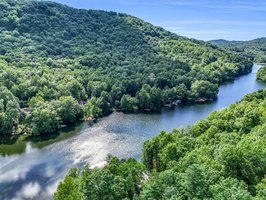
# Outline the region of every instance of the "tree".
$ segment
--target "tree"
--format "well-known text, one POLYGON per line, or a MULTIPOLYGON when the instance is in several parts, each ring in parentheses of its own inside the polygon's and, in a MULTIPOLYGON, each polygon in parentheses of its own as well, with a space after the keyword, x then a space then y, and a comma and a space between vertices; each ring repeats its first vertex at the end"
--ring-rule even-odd
POLYGON ((76 121, 82 118, 83 116, 83 111, 81 107, 78 103, 76 99, 75 100, 72 96, 69 96, 65 97, 60 97, 59 100, 59 108, 57 108, 57 111, 61 119, 63 124, 71 124, 76 121))
POLYGON ((152 87, 146 84, 145 84, 138 93, 137 96, 137 97, 139 104, 139 108, 143 110, 147 109, 152 110, 156 110, 156 109, 161 107, 162 103, 162 93, 160 89, 155 87, 152 87))
POLYGON ((87 85, 87 90, 90 95, 96 97, 100 97, 102 92, 107 90, 108 87, 106 83, 104 82, 95 81, 95 82, 90 81, 87 85))
POLYGON ((8 130, 12 132, 13 133, 15 132, 15 128, 18 126, 19 122, 20 112, 18 103, 13 101, 8 101, 6 107, 6 112, 5 110, 6 118, 6 130, 8 130))
POLYGON ((136 198, 140 191, 140 187, 142 184, 142 179, 141 175, 145 167, 134 159, 122 160, 117 159, 119 158, 112 157, 107 165, 102 169, 95 168, 91 169, 87 166, 80 170, 71 170, 69 174, 64 181, 60 183, 55 194, 55 199, 73 199, 73 197, 79 199, 81 196, 84 200, 88 199, 89 200, 108 200, 125 199, 132 200, 136 198))
POLYGON ((20 112, 19 105, 16 99, 12 93, 5 87, 0 87, 0 130, 0 134, 10 134, 15 133, 15 130, 19 123, 20 112))
POLYGON ((162 92, 160 88, 152 87, 150 91, 150 100, 152 103, 151 109, 154 110, 155 110, 161 107, 162 105, 162 101, 163 97, 162 96, 162 92))
POLYGON ((250 200, 252 199, 250 193, 248 192, 247 187, 243 182, 239 182, 237 179, 231 178, 227 178, 223 180, 214 185, 213 184, 210 188, 212 194, 212 198, 215 200, 227 199, 230 200, 250 200))
POLYGON ((264 81, 265 83, 266 79, 266 66, 262 67, 258 70, 258 71, 256 75, 258 80, 264 81))
POLYGON ((120 106, 125 112, 129 112, 136 111, 138 107, 137 108, 138 103, 137 99, 134 97, 129 96, 131 95, 123 95, 123 97, 121 99, 120 106))
POLYGON ((213 184, 216 181, 217 177, 215 172, 210 168, 203 165, 200 165, 194 164, 190 166, 189 166, 185 172, 182 176, 181 184, 185 191, 186 191, 184 195, 188 197, 188 199, 196 198, 199 199, 207 198, 210 196, 209 189, 209 185, 213 184))
POLYGON ((256 185, 256 196, 255 200, 260 200, 266 197, 266 177, 264 177, 260 183, 256 185))
POLYGON ((72 80, 68 83, 67 84, 67 88, 70 92, 72 96, 73 97, 78 101, 80 101, 84 99, 85 97, 85 90, 81 83, 77 80, 72 80))
POLYGON ((41 103, 38 107, 34 108, 31 114, 27 116, 26 120, 31 128, 32 130, 32 134, 34 135, 38 135, 51 133, 57 131, 60 127, 60 118, 59 116, 53 107, 46 103, 41 103))
POLYGON ((105 91, 104 90, 101 94, 101 96, 97 99, 96 103, 99 108, 103 111, 103 114, 107 114, 111 112, 112 111, 111 104, 112 100, 110 94, 105 91))
POLYGON ((264 177, 266 168, 266 148, 264 148, 266 143, 266 137, 257 137, 257 135, 251 134, 244 138, 235 146, 230 146, 224 147, 224 150, 219 154, 221 154, 219 158, 223 164, 228 175, 232 176, 244 181, 249 185, 253 185, 254 186, 259 183, 262 178, 264 177), (258 162, 261 165, 257 165, 258 162))
POLYGON ((119 101, 126 92, 125 88, 121 86, 113 86, 111 92, 111 96, 114 103, 117 99, 119 101))
POLYGON ((96 97, 92 97, 87 103, 84 108, 85 116, 88 117, 96 117, 96 118, 100 116, 102 116, 103 112, 101 108, 98 107, 97 103, 97 99, 96 97))
POLYGON ((196 80, 193 84, 192 82, 191 91, 191 96, 194 98, 205 98, 214 99, 218 93, 218 85, 210 83, 209 81, 200 80, 196 80))
MULTIPOLYGON (((242 56, 246 54, 243 48, 237 48, 239 53, 233 53, 229 50, 215 46, 205 42, 181 37, 133 17, 120 13, 96 11, 92 10, 81 12, 76 9, 69 9, 59 4, 42 1, 25 1, 5 0, 0 2, 0 86, 4 86, 13 93, 23 110, 29 111, 28 106, 36 112, 38 101, 59 104, 59 97, 72 96, 80 104, 86 104, 86 115, 98 117, 112 112, 113 108, 120 108, 123 95, 131 95, 123 100, 125 112, 133 112, 137 109, 141 111, 152 111, 160 108, 165 104, 170 104, 179 99, 184 103, 190 100, 214 99, 218 91, 215 84, 219 84, 226 80, 231 80, 236 76, 250 71, 253 63, 247 58, 242 56)), ((68 125, 79 119, 74 112, 78 108, 76 104, 71 112, 62 114, 57 108, 46 108, 51 111, 55 109, 60 118, 60 124, 68 125)), ((266 48, 258 46, 264 45, 264 39, 253 45, 258 53, 250 52, 250 47, 244 46, 249 49, 248 58, 264 59, 263 52, 266 48)), ((7 130, 14 130, 18 122, 22 127, 27 125, 23 117, 30 112, 24 112, 19 123, 16 119, 15 125, 7 130)), ((4 128, 7 119, 5 111, 1 114, 1 122, 4 128)), ((4 99, 4 105, 8 104, 4 99)))
POLYGON ((54 195, 54 199, 57 200, 82 200, 82 196, 78 189, 78 185, 75 183, 75 179, 74 178, 70 176, 66 176, 63 182, 60 182, 57 189, 56 193, 54 195))
MULTIPOLYGON (((74 170, 73 174, 80 193, 84 199, 109 199, 113 200, 118 199, 137 199, 142 200, 151 199, 155 200, 170 199, 208 199, 221 200, 219 199, 238 200, 260 200, 265 199, 266 190, 265 183, 266 150, 265 146, 266 142, 265 132, 266 128, 265 117, 265 104, 266 90, 262 90, 255 93, 248 95, 240 102, 220 111, 216 111, 205 119, 198 122, 191 127, 184 129, 176 129, 172 132, 163 132, 154 138, 145 142, 142 152, 142 162, 139 162, 134 159, 122 160, 111 156, 107 158, 108 163, 101 169, 91 169, 86 165, 79 174, 74 170), (241 122, 243 117, 249 119, 239 126, 239 119, 241 122)), ((127 105, 127 98, 133 98, 124 94, 123 102, 127 105)), ((146 85, 145 91, 150 90, 146 85)), ((95 97, 92 101, 97 102, 95 97)))

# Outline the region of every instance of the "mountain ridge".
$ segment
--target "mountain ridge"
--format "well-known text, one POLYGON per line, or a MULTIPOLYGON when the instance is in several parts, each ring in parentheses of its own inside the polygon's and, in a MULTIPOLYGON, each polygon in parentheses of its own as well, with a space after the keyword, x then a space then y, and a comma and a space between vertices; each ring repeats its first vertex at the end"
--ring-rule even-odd
POLYGON ((266 61, 266 37, 260 37, 262 38, 257 38, 252 40, 246 41, 230 41, 221 39, 208 41, 212 44, 227 48, 235 52, 241 53, 255 62, 260 63, 265 63, 266 61))
POLYGON ((115 109, 126 112, 147 111, 156 110, 166 105, 172 105, 176 102, 193 102, 199 100, 210 101, 216 98, 218 91, 218 85, 241 74, 251 72, 252 62, 238 54, 205 42, 186 38, 170 32, 132 16, 115 12, 110 12, 94 10, 77 9, 53 2, 41 1, 20 1, 2 0, 0 4, 0 31, 0 85, 5 92, 16 97, 17 102, 22 110, 22 118, 15 117, 14 130, 19 133, 24 132, 35 135, 51 133, 78 120, 103 116, 111 112, 115 109), (66 109, 71 103, 73 112, 67 113, 66 109))

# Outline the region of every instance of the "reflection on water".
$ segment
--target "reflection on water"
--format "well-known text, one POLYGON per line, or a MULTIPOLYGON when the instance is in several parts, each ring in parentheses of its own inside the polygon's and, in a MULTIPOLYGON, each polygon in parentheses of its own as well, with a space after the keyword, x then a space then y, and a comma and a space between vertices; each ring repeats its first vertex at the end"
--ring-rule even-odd
POLYGON ((32 137, 27 137, 23 136, 19 137, 14 136, 10 137, 1 137, 0 140, 0 155, 5 156, 7 156, 15 154, 21 154, 25 152, 27 142, 31 144, 34 148, 38 148, 40 149, 44 147, 60 141, 71 137, 75 135, 80 132, 82 128, 86 128, 88 126, 84 126, 84 123, 81 123, 65 128, 61 131, 57 133, 42 136, 32 137))
POLYGON ((234 82, 226 84, 220 87, 220 91, 217 100, 211 104, 189 105, 177 107, 172 109, 166 108, 159 112, 150 114, 132 114, 114 113, 106 118, 100 119, 97 123, 92 126, 86 123, 81 124, 67 131, 44 138, 40 138, 25 141, 20 138, 17 140, 11 140, 9 144, 4 145, 0 143, 0 199, 51 199, 58 183, 66 174, 69 168, 74 167, 79 167, 86 163, 94 166, 102 164, 108 154, 116 155, 121 158, 133 157, 140 159, 143 142, 153 137, 162 130, 170 131, 175 128, 190 125, 203 118, 211 112, 225 107, 240 100, 245 94, 250 93, 259 89, 265 88, 265 84, 261 83, 255 81, 255 73, 259 66, 255 65, 252 73, 240 77, 234 82))

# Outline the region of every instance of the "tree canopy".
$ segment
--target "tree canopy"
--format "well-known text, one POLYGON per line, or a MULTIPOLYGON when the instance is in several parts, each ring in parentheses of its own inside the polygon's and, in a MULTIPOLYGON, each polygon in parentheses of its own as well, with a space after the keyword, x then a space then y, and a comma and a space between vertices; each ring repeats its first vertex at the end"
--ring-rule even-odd
MULTIPOLYGON (((206 118, 196 123, 188 129, 177 129, 172 132, 162 132, 154 138, 145 142, 143 149, 142 162, 137 162, 131 159, 127 161, 119 161, 116 157, 102 169, 81 169, 77 176, 73 178, 74 186, 70 185, 68 175, 65 179, 59 186, 54 199, 60 199, 66 196, 60 194, 61 190, 65 187, 73 188, 83 199, 126 199, 143 200, 150 199, 156 200, 175 199, 185 200, 190 199, 206 199, 219 200, 223 199, 234 200, 260 200, 265 199, 266 193, 266 124, 265 111, 266 113, 266 90, 262 90, 245 96, 242 101, 220 111, 216 111, 212 113, 206 118), (82 170, 89 171, 83 175, 82 170), (111 191, 114 187, 116 191, 111 191), (113 196, 117 194, 121 196, 113 196)), ((74 197, 71 193, 68 197, 74 197)))
POLYGON ((266 66, 262 67, 261 67, 258 71, 256 75, 257 76, 257 80, 262 80, 260 81, 266 82, 266 66))
MULTIPOLYGON (((21 109, 21 116, 19 121, 15 114, 12 132, 9 125, 1 133, 27 133, 37 135, 50 133, 84 118, 99 117, 110 113, 115 109, 129 112, 157 110, 162 107, 201 99, 210 100, 215 99, 218 92, 218 85, 227 80, 231 80, 239 74, 250 72, 252 66, 252 62, 240 55, 205 42, 179 36, 129 15, 113 12, 76 9, 53 2, 22 0, 1 0, 0 6, 0 85, 8 89, 15 97, 21 109), (19 129, 15 126, 20 125, 19 129)), ((5 121, 3 116, 0 121, 5 121)))

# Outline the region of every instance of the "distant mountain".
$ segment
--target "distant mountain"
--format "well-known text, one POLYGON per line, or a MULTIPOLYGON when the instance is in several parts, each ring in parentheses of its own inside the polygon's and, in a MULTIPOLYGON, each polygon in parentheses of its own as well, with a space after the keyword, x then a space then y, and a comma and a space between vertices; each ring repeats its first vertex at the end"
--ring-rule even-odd
POLYGON ((216 45, 223 45, 224 46, 236 44, 240 43, 242 41, 231 41, 222 39, 218 39, 216 40, 210 40, 209 42, 216 45))
POLYGON ((256 62, 266 63, 266 37, 262 37, 264 38, 260 38, 248 41, 230 41, 221 39, 208 41, 211 43, 216 45, 225 47, 237 52, 240 52, 247 56, 256 62))

